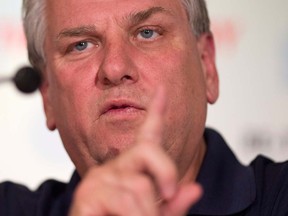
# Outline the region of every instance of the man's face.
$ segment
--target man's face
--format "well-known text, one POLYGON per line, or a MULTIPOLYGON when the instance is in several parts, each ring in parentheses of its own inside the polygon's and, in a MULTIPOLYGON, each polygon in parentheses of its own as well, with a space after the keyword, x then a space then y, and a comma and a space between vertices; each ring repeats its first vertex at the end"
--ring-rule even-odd
POLYGON ((191 156, 201 141, 205 122, 207 100, 213 102, 209 95, 211 81, 206 81, 214 71, 207 72, 214 63, 214 53, 210 56, 205 52, 209 39, 201 40, 195 38, 190 28, 185 10, 179 0, 147 0, 143 1, 135 0, 49 0, 47 8, 47 36, 45 44, 45 51, 47 62, 45 70, 46 78, 41 90, 43 96, 48 125, 50 129, 58 128, 65 147, 80 173, 85 171, 91 165, 101 163, 133 145, 139 128, 146 116, 148 107, 158 87, 163 86, 166 92, 166 107, 164 119, 164 131, 163 146, 177 162, 191 156))

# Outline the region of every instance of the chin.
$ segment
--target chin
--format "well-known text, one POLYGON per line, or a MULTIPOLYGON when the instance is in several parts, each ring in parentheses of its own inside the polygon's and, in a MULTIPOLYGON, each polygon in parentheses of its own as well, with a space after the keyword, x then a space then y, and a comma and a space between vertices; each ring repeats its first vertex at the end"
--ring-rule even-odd
POLYGON ((115 158, 128 149, 129 149, 135 145, 136 141, 135 136, 109 136, 112 137, 116 137, 116 139, 110 140, 110 142, 107 140, 102 142, 103 150, 99 150, 99 148, 97 148, 93 149, 94 155, 96 157, 94 157, 97 162, 97 164, 102 164, 106 162, 115 158))
POLYGON ((105 158, 103 162, 105 163, 105 162, 115 158, 119 155, 121 154, 121 150, 117 148, 111 147, 112 148, 108 148, 108 150, 105 156, 105 158))

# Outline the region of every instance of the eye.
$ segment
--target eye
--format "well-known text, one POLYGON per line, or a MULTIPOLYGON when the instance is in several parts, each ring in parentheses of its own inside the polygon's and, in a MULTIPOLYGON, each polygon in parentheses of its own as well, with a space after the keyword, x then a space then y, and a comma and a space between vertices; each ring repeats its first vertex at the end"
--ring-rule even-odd
POLYGON ((71 46, 69 50, 71 51, 69 52, 82 52, 86 50, 94 47, 95 46, 99 47, 98 46, 98 45, 91 42, 85 41, 81 41, 79 42, 78 42, 71 46))
POLYGON ((75 49, 79 51, 83 51, 84 50, 88 47, 88 43, 86 42, 79 42, 79 43, 75 45, 75 49))
POLYGON ((154 30, 152 29, 146 28, 148 29, 144 29, 139 32, 137 36, 139 39, 139 36, 141 40, 141 38, 144 39, 153 39, 157 38, 160 34, 154 30))

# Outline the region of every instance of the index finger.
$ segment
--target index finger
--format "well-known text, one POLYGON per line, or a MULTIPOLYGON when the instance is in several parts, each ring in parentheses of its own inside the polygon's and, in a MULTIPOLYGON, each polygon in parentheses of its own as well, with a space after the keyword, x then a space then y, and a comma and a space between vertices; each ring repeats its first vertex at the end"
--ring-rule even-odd
POLYGON ((163 87, 159 87, 156 91, 155 95, 150 105, 146 119, 140 130, 138 138, 138 145, 141 144, 146 147, 153 144, 153 151, 149 153, 149 157, 143 157, 146 159, 144 164, 142 168, 146 166, 145 172, 152 176, 160 192, 162 198, 166 199, 170 199, 174 194, 176 190, 177 184, 177 171, 175 165, 171 159, 164 151, 162 147, 163 138, 164 120, 165 105, 166 99, 165 92, 163 87))
POLYGON ((138 135, 138 143, 155 143, 160 145, 161 144, 162 136, 164 115, 165 103, 165 96, 164 89, 163 87, 159 87, 156 91, 156 93, 150 105, 146 119, 142 126, 138 135))

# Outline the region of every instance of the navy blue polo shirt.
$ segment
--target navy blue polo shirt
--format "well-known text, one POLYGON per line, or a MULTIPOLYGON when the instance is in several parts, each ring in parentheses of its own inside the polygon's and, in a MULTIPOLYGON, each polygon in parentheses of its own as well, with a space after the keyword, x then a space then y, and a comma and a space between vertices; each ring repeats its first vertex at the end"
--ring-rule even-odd
POLYGON ((200 201, 194 206, 190 210, 188 215, 196 216, 201 215, 216 216, 220 215, 247 216, 288 216, 288 162, 280 163, 276 163, 262 156, 258 156, 249 166, 244 166, 240 164, 221 136, 216 132, 210 129, 206 129, 204 136, 206 140, 207 147, 207 151, 197 179, 198 182, 203 186, 204 194, 200 201))
MULTIPOLYGON (((258 157, 247 167, 240 164, 219 134, 211 129, 206 129, 204 134, 207 145, 207 152, 200 170, 197 180, 204 187, 204 195, 200 201, 190 209, 189 214, 195 216, 202 215, 217 216, 215 215, 252 216, 281 216, 288 215, 288 162, 282 163, 274 163, 270 160, 264 157, 258 157)), ((31 191, 23 185, 19 185, 11 182, 5 182, 0 184, 0 216, 62 216, 67 215, 73 194, 76 187, 80 180, 79 176, 76 171, 68 184, 52 180, 45 181, 36 191, 31 191)))

